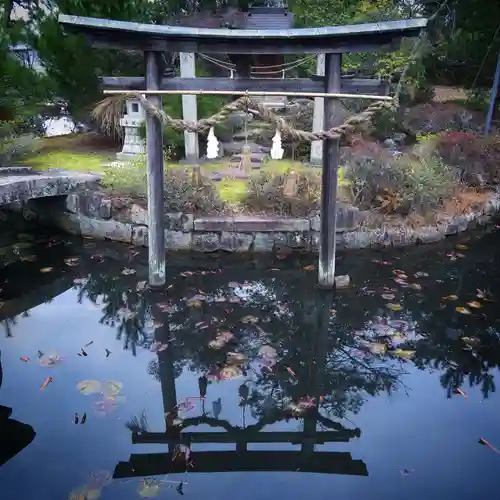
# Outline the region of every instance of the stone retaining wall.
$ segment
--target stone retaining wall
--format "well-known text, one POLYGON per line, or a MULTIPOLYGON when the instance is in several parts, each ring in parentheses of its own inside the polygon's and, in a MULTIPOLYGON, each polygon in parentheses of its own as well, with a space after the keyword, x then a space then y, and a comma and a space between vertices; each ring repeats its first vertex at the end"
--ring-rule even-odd
MULTIPOLYGON (((287 247, 313 252, 318 251, 320 223, 319 216, 303 218, 260 216, 236 216, 200 217, 185 213, 165 213, 165 245, 167 250, 187 250, 207 252, 219 250, 233 252, 269 252, 278 248, 287 247)), ((23 207, 25 217, 46 219, 72 234, 124 242, 142 246, 148 246, 148 217, 147 210, 129 199, 114 197, 99 191, 89 191, 82 193, 68 195, 64 204, 51 207, 37 205, 36 199, 23 207)), ((402 226, 398 228, 383 226, 373 229, 359 226, 362 219, 359 209, 342 205, 338 207, 337 248, 375 248, 435 242, 473 227, 487 223, 500 209, 500 195, 492 193, 492 198, 481 208, 466 215, 455 216, 437 225, 413 229, 402 226)))

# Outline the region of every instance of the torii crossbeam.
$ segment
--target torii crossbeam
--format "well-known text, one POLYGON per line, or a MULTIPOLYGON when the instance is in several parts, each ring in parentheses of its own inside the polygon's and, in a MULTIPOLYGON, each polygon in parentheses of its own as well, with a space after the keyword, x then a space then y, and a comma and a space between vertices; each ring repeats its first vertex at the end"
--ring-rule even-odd
MULTIPOLYGON (((83 34, 92 47, 144 51, 146 71, 144 80, 118 79, 110 84, 115 88, 123 83, 124 92, 134 84, 138 84, 137 91, 144 87, 149 92, 147 97, 154 106, 161 109, 161 97, 151 91, 172 90, 186 91, 203 90, 207 93, 216 89, 245 90, 264 93, 267 86, 274 91, 295 91, 302 96, 317 92, 337 95, 349 88, 349 84, 341 78, 342 53, 396 50, 403 38, 418 36, 428 23, 425 18, 330 27, 276 30, 248 30, 210 29, 155 25, 64 15, 59 15, 59 22, 66 31, 83 34), (250 54, 280 54, 325 53, 325 78, 288 80, 280 79, 271 83, 261 79, 248 79, 243 83, 228 83, 226 79, 203 79, 198 89, 195 82, 177 78, 164 82, 161 72, 161 53, 174 51, 203 53, 250 54)), ((158 118, 148 114, 146 122, 147 132, 147 153, 149 232, 149 281, 151 286, 163 286, 165 282, 165 250, 163 213, 164 193, 162 126, 158 118)), ((322 288, 333 288, 335 279, 336 211, 339 147, 339 139, 328 139, 323 142, 320 251, 317 281, 322 288)), ((336 99, 328 96, 324 99, 326 131, 332 128, 336 99)), ((379 84, 375 83, 364 94, 373 94, 379 84)))

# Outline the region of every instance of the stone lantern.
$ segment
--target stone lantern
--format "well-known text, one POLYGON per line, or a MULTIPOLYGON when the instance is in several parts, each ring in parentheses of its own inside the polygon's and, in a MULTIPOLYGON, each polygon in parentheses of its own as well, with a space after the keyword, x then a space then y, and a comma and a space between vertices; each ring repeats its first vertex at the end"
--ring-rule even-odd
POLYGON ((126 101, 125 115, 120 120, 120 125, 124 127, 124 141, 122 151, 116 154, 117 160, 134 160, 146 153, 145 142, 140 135, 140 129, 146 118, 144 110, 138 99, 130 99, 126 101))

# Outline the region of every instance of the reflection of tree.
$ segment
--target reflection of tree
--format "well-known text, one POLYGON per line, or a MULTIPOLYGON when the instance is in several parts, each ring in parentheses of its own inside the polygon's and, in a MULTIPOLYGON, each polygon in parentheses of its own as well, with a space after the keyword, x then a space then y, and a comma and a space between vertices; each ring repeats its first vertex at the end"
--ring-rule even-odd
POLYGON ((84 280, 80 280, 74 285, 78 290, 78 299, 81 304, 84 297, 96 304, 102 305, 102 317, 99 323, 117 328, 117 339, 123 339, 125 349, 130 348, 135 356, 137 346, 143 346, 151 341, 151 334, 146 326, 151 322, 150 308, 142 291, 137 291, 136 281, 131 277, 109 275, 105 273, 91 274, 84 280))
POLYGON ((18 318, 20 316, 24 318, 29 317, 29 311, 25 311, 20 315, 15 316, 2 320, 1 322, 4 329, 6 338, 10 338, 13 337, 12 331, 12 327, 17 324, 18 318))

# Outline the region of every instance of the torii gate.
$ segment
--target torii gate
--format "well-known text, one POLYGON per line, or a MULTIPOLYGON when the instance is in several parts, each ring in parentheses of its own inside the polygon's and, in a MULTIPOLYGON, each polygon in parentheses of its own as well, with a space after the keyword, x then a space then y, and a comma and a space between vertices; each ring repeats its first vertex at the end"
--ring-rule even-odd
MULTIPOLYGON (((324 129, 332 129, 336 98, 355 97, 378 101, 392 99, 386 96, 347 94, 350 89, 360 91, 341 78, 342 53, 396 50, 403 38, 418 36, 428 23, 425 18, 330 27, 277 30, 249 30, 209 29, 154 25, 60 14, 59 22, 67 32, 83 34, 91 46, 100 48, 143 51, 145 61, 145 79, 122 77, 104 80, 104 84, 110 84, 121 89, 104 93, 126 93, 131 87, 146 95, 151 104, 161 109, 161 94, 205 94, 262 96, 267 95, 324 98, 324 129), (178 78, 162 79, 161 53, 181 52, 237 54, 242 56, 237 78, 178 78), (245 54, 296 54, 300 53, 325 53, 325 76, 308 79, 281 79, 249 78, 249 68, 245 67, 245 54)), ((158 287, 165 285, 165 243, 163 213, 164 199, 163 144, 162 125, 158 117, 146 114, 147 142, 149 269, 149 284, 158 287)), ((336 221, 336 203, 339 151, 339 140, 330 138, 323 141, 320 245, 318 273, 319 287, 333 288, 335 280, 336 221)))

